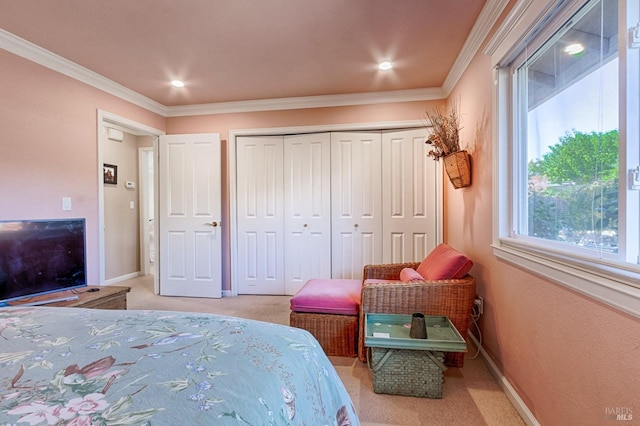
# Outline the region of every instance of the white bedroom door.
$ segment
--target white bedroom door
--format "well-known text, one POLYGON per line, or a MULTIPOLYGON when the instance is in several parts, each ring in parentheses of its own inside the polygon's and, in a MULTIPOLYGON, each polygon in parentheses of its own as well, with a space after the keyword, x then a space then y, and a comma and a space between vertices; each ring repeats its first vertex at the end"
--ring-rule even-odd
POLYGON ((285 295, 284 262, 284 226, 283 203, 283 136, 245 136, 237 138, 236 148, 237 174, 237 271, 236 281, 239 294, 262 294, 285 295))
POLYGON ((382 209, 381 134, 363 132, 331 133, 332 203, 332 278, 361 279, 364 265, 382 262, 382 209))
POLYGON ((331 278, 331 204, 330 133, 325 133, 284 136, 284 214, 285 252, 283 253, 285 265, 285 294, 294 295, 310 278, 331 278))
POLYGON ((424 143, 427 135, 426 129, 409 130, 386 132, 382 134, 382 162, 383 244, 383 263, 398 263, 420 261, 437 245, 437 235, 438 219, 437 174, 438 170, 437 163, 428 156, 428 145, 424 143))
POLYGON ((160 294, 166 296, 182 296, 220 298, 222 294, 221 263, 221 186, 220 163, 220 134, 192 134, 190 135, 171 135, 161 136, 159 140, 159 231, 158 242, 159 248, 160 294))

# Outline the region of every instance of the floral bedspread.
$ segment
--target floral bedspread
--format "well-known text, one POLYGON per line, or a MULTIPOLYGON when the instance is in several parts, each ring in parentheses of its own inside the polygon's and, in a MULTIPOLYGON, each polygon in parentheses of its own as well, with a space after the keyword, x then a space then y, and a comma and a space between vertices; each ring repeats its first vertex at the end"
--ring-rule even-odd
POLYGON ((0 308, 0 424, 61 425, 192 425, 200 424, 285 425, 358 425, 359 421, 350 398, 336 372, 315 339, 304 330, 274 324, 218 315, 159 311, 120 311, 49 307, 0 308))

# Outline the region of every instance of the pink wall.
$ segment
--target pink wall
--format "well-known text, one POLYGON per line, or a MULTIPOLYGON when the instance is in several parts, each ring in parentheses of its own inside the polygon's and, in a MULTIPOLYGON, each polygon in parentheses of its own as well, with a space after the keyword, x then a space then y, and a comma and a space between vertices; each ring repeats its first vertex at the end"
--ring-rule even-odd
POLYGON ((0 164, 0 219, 53 218, 84 217, 87 221, 88 275, 89 283, 97 283, 99 279, 98 232, 98 176, 97 143, 97 110, 101 109, 164 130, 165 122, 164 118, 96 89, 0 49, 0 164), (68 212, 61 209, 61 197, 72 197, 72 210, 68 212))
POLYGON ((279 127, 325 125, 414 120, 420 120, 425 118, 425 108, 433 102, 409 102, 385 104, 340 107, 291 110, 211 115, 204 116, 167 118, 167 134, 210 132, 220 133, 223 140, 227 140, 229 130, 234 129, 268 128, 279 127))
POLYGON ((459 100, 463 121, 462 140, 468 142, 473 161, 473 179, 471 187, 455 190, 448 182, 445 188, 446 210, 445 240, 471 257, 475 263, 472 273, 478 280, 478 294, 484 296, 484 314, 480 322, 484 347, 541 424, 575 424, 586 425, 607 423, 607 408, 623 407, 635 409, 634 420, 640 417, 640 365, 640 320, 498 260, 492 253, 491 238, 493 208, 492 201, 492 75, 489 57, 478 53, 449 98, 459 100))

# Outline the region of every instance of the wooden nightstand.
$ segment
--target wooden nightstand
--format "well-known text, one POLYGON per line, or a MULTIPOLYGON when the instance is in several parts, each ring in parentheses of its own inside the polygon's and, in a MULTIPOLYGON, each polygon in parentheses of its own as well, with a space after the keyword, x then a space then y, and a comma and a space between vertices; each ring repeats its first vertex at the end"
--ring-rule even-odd
MULTIPOLYGON (((28 300, 28 302, 45 301, 48 299, 56 299, 77 296, 78 298, 74 300, 61 301, 52 303, 48 303, 44 306, 61 307, 75 307, 101 309, 123 310, 127 309, 126 295, 132 288, 123 286, 89 286, 73 290, 68 290, 34 298, 28 300), (88 291, 91 289, 99 289, 96 291, 88 291)), ((21 303, 10 304, 15 307, 21 303)))

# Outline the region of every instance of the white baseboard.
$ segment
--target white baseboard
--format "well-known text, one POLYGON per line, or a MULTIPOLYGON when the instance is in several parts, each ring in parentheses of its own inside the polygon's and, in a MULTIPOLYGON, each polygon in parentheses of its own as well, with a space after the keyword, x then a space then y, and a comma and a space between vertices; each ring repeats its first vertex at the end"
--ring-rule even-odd
POLYGON ((234 295, 231 290, 222 290, 222 297, 230 297, 234 296, 234 295))
POLYGON ((469 331, 467 335, 474 343, 479 350, 488 368, 510 401, 514 406, 526 424, 532 426, 539 426, 540 424, 517 393, 510 383, 502 373, 486 351, 480 344, 474 335, 469 331))
POLYGON ((137 272, 136 272, 124 275, 107 280, 103 281, 105 285, 109 285, 119 283, 119 282, 131 279, 136 278, 143 275, 143 273, 139 271, 137 272))

